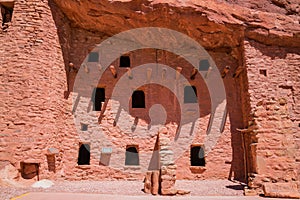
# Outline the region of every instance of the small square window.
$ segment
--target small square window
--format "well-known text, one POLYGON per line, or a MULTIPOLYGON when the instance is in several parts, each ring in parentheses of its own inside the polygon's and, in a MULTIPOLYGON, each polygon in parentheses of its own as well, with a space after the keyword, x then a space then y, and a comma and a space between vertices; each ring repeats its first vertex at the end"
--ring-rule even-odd
POLYGON ((130 57, 128 56, 121 56, 120 59, 120 67, 130 67, 130 57))
POLYGON ((266 77, 267 75, 267 70, 265 69, 260 69, 259 72, 260 74, 266 77))
POLYGON ((87 131, 88 129, 88 124, 81 123, 81 130, 83 131, 87 131))
POLYGON ((206 59, 202 60, 200 60, 199 65, 199 71, 208 71, 208 70, 210 66, 209 61, 206 59))
POLYGON ((98 62, 99 60, 99 56, 98 52, 90 52, 89 56, 88 57, 88 62, 98 62))
POLYGON ((184 103, 197 103, 197 91, 195 86, 186 86, 184 89, 184 103))

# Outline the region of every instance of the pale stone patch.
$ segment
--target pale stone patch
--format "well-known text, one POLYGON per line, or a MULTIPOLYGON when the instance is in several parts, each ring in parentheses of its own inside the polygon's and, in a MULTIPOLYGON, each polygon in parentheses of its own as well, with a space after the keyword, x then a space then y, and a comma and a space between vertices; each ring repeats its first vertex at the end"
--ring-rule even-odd
POLYGON ((46 179, 44 179, 39 181, 38 181, 33 184, 32 185, 33 188, 49 188, 55 184, 51 181, 46 179))

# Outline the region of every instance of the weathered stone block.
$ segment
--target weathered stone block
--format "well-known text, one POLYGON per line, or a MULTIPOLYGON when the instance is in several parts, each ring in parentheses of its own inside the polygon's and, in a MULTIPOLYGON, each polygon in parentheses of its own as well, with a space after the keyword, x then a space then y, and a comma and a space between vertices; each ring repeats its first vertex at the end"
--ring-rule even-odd
POLYGON ((161 189, 161 194, 164 195, 176 195, 177 193, 177 189, 173 188, 169 188, 171 189, 161 189))
POLYGON ((247 196, 256 196, 257 194, 257 193, 254 189, 244 188, 244 195, 247 196))
POLYGON ((180 195, 185 195, 190 194, 191 191, 183 190, 177 190, 177 194, 180 195))
POLYGON ((263 186, 264 195, 267 197, 282 198, 300 198, 300 195, 297 188, 297 184, 293 183, 264 183, 263 186))
POLYGON ((173 188, 175 184, 175 181, 177 180, 173 180, 169 179, 170 180, 165 180, 161 182, 161 187, 162 189, 166 189, 173 188))

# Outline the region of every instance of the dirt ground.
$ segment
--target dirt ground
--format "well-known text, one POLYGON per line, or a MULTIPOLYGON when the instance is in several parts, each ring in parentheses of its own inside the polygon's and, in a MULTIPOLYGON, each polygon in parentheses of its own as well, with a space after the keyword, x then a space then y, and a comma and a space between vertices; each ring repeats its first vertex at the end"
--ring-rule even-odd
MULTIPOLYGON (((87 193, 110 194, 140 196, 146 194, 142 191, 143 187, 143 181, 59 181, 54 182, 54 186, 46 189, 39 188, 25 187, 12 187, 4 186, 0 187, 0 199, 3 200, 9 199, 28 192, 58 192, 81 193, 87 193)), ((191 191, 191 196, 243 196, 243 186, 239 183, 232 182, 227 180, 217 180, 193 181, 189 181, 177 180, 176 183, 177 188, 191 191)))

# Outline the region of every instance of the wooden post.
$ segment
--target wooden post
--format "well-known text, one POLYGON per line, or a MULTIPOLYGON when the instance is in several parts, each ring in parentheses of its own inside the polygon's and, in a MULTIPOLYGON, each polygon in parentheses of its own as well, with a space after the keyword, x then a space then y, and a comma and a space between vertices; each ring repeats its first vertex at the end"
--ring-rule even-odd
POLYGON ((198 69, 194 68, 193 69, 191 73, 190 78, 192 80, 194 80, 196 75, 197 75, 198 69))
POLYGON ((182 69, 181 67, 177 67, 176 70, 176 80, 178 80, 180 76, 182 69))
POLYGON ((146 172, 146 174, 144 184, 144 192, 148 194, 152 193, 151 192, 152 183, 151 185, 152 176, 152 173, 153 172, 150 171, 146 172))
POLYGON ((117 72, 114 66, 112 64, 109 68, 114 78, 117 78, 117 72))
POLYGON ((152 183, 151 192, 153 195, 157 195, 159 190, 159 172, 160 171, 156 170, 152 172, 152 183))

